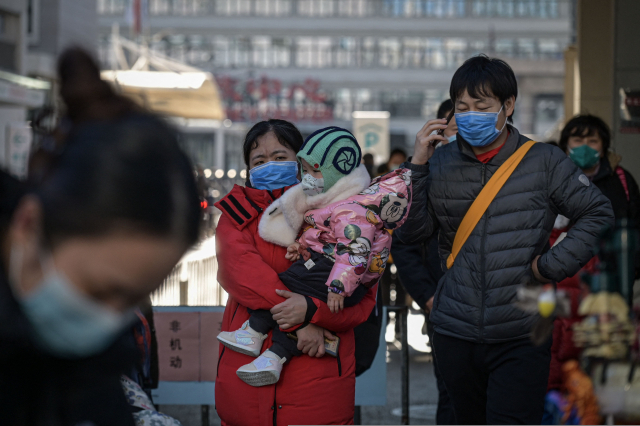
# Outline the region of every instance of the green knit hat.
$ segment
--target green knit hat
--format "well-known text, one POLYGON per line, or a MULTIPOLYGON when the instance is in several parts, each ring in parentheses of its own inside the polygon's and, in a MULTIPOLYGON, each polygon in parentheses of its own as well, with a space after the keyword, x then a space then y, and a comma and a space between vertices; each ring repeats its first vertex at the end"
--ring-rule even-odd
POLYGON ((331 126, 317 131, 308 136, 297 155, 297 159, 303 159, 313 167, 321 171, 324 179, 324 192, 327 192, 338 180, 354 171, 360 165, 362 156, 359 144, 351 132, 342 128, 331 126))

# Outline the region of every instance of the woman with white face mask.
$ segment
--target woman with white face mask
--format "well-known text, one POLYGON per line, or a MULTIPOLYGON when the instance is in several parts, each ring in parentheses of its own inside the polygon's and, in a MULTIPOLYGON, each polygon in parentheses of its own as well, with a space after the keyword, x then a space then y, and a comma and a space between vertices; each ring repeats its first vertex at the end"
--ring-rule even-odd
POLYGON ((178 146, 176 133, 161 120, 141 111, 129 101, 114 94, 100 78, 97 66, 87 54, 77 49, 63 53, 60 62, 61 92, 67 107, 67 121, 33 158, 30 183, 26 189, 6 175, 2 176, 1 199, 0 316, 0 396, 3 425, 26 424, 32 425, 103 424, 134 425, 120 382, 120 375, 131 371, 136 360, 134 349, 125 335, 134 318, 133 309, 156 288, 198 236, 199 204, 190 162, 178 146))

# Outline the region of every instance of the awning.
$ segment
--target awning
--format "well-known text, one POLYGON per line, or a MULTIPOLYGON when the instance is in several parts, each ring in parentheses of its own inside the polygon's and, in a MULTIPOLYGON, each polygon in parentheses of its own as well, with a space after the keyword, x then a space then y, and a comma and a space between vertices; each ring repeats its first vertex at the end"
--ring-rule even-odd
POLYGON ((121 93, 132 98, 141 105, 152 111, 169 116, 176 117, 203 119, 224 120, 226 116, 217 85, 212 75, 207 72, 184 72, 124 70, 120 71, 103 71, 101 75, 103 79, 114 84, 121 93))
POLYGON ((30 78, 4 71, 0 71, 0 103, 4 103, 17 105, 34 108, 42 106, 45 102, 46 92, 52 86, 49 82, 41 80, 30 78))

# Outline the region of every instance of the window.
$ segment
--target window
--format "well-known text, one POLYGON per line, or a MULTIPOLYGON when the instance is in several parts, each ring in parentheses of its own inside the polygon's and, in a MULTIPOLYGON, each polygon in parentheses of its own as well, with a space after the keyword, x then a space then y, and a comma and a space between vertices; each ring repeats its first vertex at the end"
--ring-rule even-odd
POLYGON ((255 11, 256 15, 263 16, 280 16, 289 15, 291 11, 291 0, 255 0, 255 11))
POLYGON ((397 68, 400 66, 400 62, 401 46, 400 41, 396 38, 384 38, 379 40, 379 65, 383 67, 390 68, 397 68))
POLYGON ((249 15, 251 11, 251 0, 216 0, 216 13, 220 15, 249 15))
POLYGON ((326 16, 330 16, 334 14, 334 0, 298 0, 298 14, 305 16, 319 17, 326 16))

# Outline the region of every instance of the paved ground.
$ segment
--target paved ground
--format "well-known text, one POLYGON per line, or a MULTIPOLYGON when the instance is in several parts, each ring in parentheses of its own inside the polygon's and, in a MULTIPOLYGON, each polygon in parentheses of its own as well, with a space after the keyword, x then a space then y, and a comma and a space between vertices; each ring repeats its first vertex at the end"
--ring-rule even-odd
MULTIPOLYGON (((435 409, 437 402, 437 392, 431 356, 427 351, 426 338, 421 335, 420 330, 423 321, 420 315, 410 315, 409 321, 410 353, 410 424, 435 424, 435 409)), ((361 407, 361 417, 363 425, 395 425, 400 424, 401 390, 400 361, 400 352, 397 344, 388 343, 387 360, 387 405, 382 407, 361 407)), ((184 426, 201 426, 201 406, 189 406, 163 405, 161 411, 181 421, 184 426)), ((212 406, 209 415, 210 425, 220 425, 220 420, 212 406)), ((387 329, 387 341, 393 340, 393 323, 387 329)))

